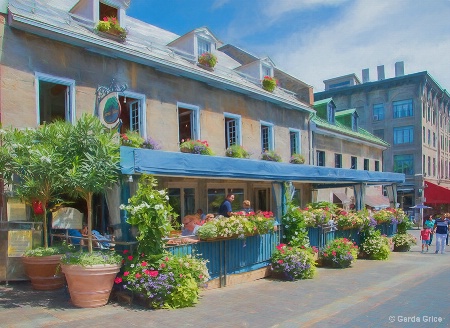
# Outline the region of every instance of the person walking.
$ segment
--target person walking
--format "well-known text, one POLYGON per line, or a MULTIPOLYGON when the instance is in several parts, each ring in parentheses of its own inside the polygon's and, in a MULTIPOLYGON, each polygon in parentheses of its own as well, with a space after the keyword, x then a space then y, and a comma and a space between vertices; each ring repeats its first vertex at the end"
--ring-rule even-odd
POLYGON ((232 194, 227 194, 226 198, 225 199, 222 203, 219 208, 218 214, 223 216, 226 217, 230 217, 232 212, 232 206, 231 204, 234 200, 235 196, 232 194))
POLYGON ((430 251, 429 250, 429 248, 428 241, 429 243, 431 229, 429 229, 425 227, 423 227, 421 231, 420 238, 421 241, 422 239, 422 253, 424 253, 425 245, 426 247, 426 252, 430 251))
POLYGON ((436 249, 435 254, 439 253, 443 254, 445 252, 446 240, 448 232, 448 217, 447 219, 444 215, 438 218, 437 218, 435 222, 434 229, 436 236, 436 249))
POLYGON ((435 220, 434 220, 432 215, 429 215, 426 219, 424 223, 424 227, 430 229, 430 237, 428 243, 428 244, 430 247, 433 239, 434 229, 435 220))

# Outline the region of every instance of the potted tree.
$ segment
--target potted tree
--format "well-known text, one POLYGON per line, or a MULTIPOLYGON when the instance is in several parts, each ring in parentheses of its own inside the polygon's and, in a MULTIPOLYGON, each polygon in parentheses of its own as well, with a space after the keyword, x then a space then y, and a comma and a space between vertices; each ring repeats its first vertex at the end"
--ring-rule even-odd
POLYGON ((92 240, 92 210, 94 194, 102 192, 110 185, 117 181, 119 177, 119 164, 120 158, 119 145, 114 142, 114 132, 107 131, 96 117, 89 115, 83 115, 72 128, 66 143, 66 156, 72 160, 67 167, 66 178, 67 187, 73 195, 85 199, 87 206, 88 242, 88 253, 81 251, 77 253, 67 254, 61 258, 62 270, 66 276, 69 290, 73 304, 79 307, 96 307, 105 305, 108 301, 116 275, 120 271, 122 256, 110 251, 106 252, 93 251, 92 240))
POLYGON ((13 129, 1 130, 2 147, 0 153, 0 167, 5 183, 14 185, 15 194, 28 204, 33 204, 33 209, 37 217, 41 218, 43 222, 43 232, 44 246, 26 251, 23 258, 24 267, 34 289, 43 290, 49 290, 64 287, 64 277, 58 270, 59 262, 62 254, 66 248, 48 246, 47 215, 47 207, 50 200, 55 200, 63 187, 62 170, 65 166, 64 145, 63 141, 67 133, 70 124, 60 121, 49 124, 45 124, 36 129, 13 129), (14 175, 18 179, 13 179, 14 175))

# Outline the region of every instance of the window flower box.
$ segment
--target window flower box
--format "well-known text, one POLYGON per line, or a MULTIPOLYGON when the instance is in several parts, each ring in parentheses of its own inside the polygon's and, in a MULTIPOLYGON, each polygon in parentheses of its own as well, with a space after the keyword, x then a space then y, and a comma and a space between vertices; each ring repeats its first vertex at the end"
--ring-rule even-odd
POLYGON ((264 76, 263 80, 262 81, 262 86, 264 90, 271 92, 273 92, 276 86, 277 86, 277 82, 275 78, 268 76, 264 76))
POLYGON ((213 69, 217 63, 217 58, 214 54, 207 52, 205 52, 198 57, 198 62, 199 66, 209 70, 213 70, 213 69))
POLYGON ((120 26, 118 21, 116 17, 104 17, 103 20, 98 22, 95 28, 95 32, 100 36, 114 40, 118 42, 125 42, 128 33, 126 29, 120 26))

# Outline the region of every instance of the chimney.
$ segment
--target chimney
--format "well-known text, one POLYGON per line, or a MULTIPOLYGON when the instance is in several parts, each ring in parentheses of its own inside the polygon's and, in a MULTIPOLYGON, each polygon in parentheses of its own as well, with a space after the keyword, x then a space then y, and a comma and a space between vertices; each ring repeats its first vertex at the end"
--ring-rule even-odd
POLYGON ((377 65, 378 81, 384 80, 385 78, 385 76, 384 65, 379 65, 378 67, 377 65))
POLYGON ((404 75, 404 62, 402 61, 398 62, 396 62, 395 65, 395 77, 405 76, 404 75))
POLYGON ((369 72, 369 68, 367 68, 362 70, 362 81, 363 83, 370 82, 369 72))

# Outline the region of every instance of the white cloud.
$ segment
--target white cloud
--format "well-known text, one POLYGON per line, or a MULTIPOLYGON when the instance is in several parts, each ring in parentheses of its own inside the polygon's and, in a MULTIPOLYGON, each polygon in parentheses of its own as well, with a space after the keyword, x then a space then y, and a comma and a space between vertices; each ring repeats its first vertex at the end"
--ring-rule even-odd
POLYGON ((405 74, 413 73, 427 70, 444 88, 450 88, 450 78, 447 74, 450 50, 450 26, 447 21, 450 14, 450 2, 441 0, 432 2, 377 0, 379 1, 356 1, 337 17, 317 24, 313 29, 305 30, 300 26, 290 26, 291 33, 269 46, 273 52, 269 54, 276 63, 281 63, 280 68, 290 73, 306 83, 313 85, 316 91, 323 90, 323 80, 355 72, 360 78, 362 69, 369 68, 371 80, 376 80, 376 66, 385 64, 386 78, 394 77, 394 62, 403 60, 405 64, 405 74))

